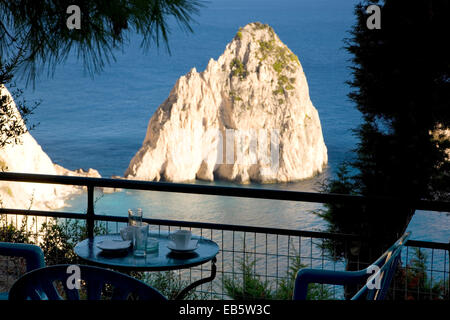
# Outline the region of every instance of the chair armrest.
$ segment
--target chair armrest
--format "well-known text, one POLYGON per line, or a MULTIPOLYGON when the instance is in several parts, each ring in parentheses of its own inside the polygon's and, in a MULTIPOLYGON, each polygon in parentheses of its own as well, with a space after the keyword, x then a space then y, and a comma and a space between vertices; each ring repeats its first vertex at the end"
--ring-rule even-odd
POLYGON ((307 293, 308 289, 308 285, 311 283, 332 284, 337 285, 356 284, 367 279, 370 275, 365 270, 357 271, 335 271, 312 269, 301 269, 297 274, 295 282, 293 298, 295 300, 306 300, 307 293))
POLYGON ((41 248, 35 245, 30 244, 16 243, 0 242, 0 255, 10 256, 17 257, 21 257, 25 258, 27 271, 28 272, 32 270, 40 268, 45 267, 45 263, 44 256, 43 252, 41 248))

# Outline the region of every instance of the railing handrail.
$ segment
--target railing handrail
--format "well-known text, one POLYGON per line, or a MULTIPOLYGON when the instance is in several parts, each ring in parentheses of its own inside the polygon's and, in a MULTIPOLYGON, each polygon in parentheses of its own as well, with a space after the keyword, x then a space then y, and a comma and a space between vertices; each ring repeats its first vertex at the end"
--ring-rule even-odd
MULTIPOLYGON (((245 232, 265 234, 273 234, 289 236, 296 236, 320 239, 351 240, 360 240, 361 236, 350 234, 333 233, 320 231, 310 231, 268 227, 250 226, 241 225, 221 224, 205 222, 200 222, 146 218, 142 220, 150 224, 159 225, 206 229, 217 229, 227 231, 245 232)), ((47 211, 23 209, 14 209, 0 208, 0 214, 7 214, 43 217, 60 218, 88 220, 86 214, 80 213, 53 211, 47 211)), ((450 251, 450 243, 424 241, 407 239, 406 246, 445 250, 450 251)), ((128 217, 107 215, 101 215, 95 214, 95 221, 103 221, 124 223, 128 223, 128 217)))
MULTIPOLYGON (((386 204, 401 205, 406 208, 422 210, 450 212, 450 202, 422 200, 413 200, 382 197, 369 197, 350 195, 305 192, 241 187, 214 186, 194 184, 187 184, 134 180, 51 175, 8 172, 0 172, 0 181, 73 185, 87 187, 87 210, 85 214, 80 213, 58 212, 20 209, 0 208, 0 214, 11 213, 28 215, 83 219, 87 222, 88 237, 93 239, 94 225, 95 221, 109 221, 126 222, 128 217, 122 217, 94 214, 94 187, 132 189, 139 190, 168 192, 239 197, 323 203, 348 203, 357 205, 378 204, 383 200, 386 204)), ((363 236, 322 232, 261 227, 232 225, 183 221, 151 219, 146 218, 144 221, 169 225, 192 227, 215 228, 219 227, 225 230, 262 233, 268 233, 305 236, 313 238, 325 238, 354 240, 363 239, 363 236)), ((435 243, 441 248, 449 250, 449 244, 443 243, 435 243)), ((428 242, 428 246, 433 246, 435 242, 428 242)), ((421 241, 412 240, 417 244, 421 241)), ((422 244, 427 245, 427 241, 422 244)))
POLYGON ((0 172, 0 180, 7 181, 37 183, 55 184, 85 186, 89 188, 99 187, 108 188, 114 188, 133 189, 151 191, 197 194, 223 196, 252 198, 276 200, 280 200, 335 204, 347 204, 362 205, 386 203, 412 209, 443 212, 450 212, 450 202, 384 197, 370 197, 354 195, 349 195, 325 193, 319 193, 269 189, 241 187, 217 186, 148 181, 104 178, 99 178, 36 174, 8 172, 0 172))
MULTIPOLYGON (((325 232, 319 231, 310 231, 268 227, 253 226, 226 224, 222 224, 206 222, 200 222, 176 220, 172 220, 149 218, 143 218, 143 221, 150 224, 172 226, 188 227, 193 228, 215 229, 242 232, 265 233, 316 238, 342 239, 351 240, 357 240, 361 238, 356 235, 325 232)), ((87 220, 86 214, 70 212, 63 212, 20 209, 10 209, 0 208, 0 214, 7 214, 49 217, 59 218, 78 219, 87 220)), ((102 215, 96 214, 95 216, 97 221, 103 221, 127 223, 129 218, 124 216, 102 215)))

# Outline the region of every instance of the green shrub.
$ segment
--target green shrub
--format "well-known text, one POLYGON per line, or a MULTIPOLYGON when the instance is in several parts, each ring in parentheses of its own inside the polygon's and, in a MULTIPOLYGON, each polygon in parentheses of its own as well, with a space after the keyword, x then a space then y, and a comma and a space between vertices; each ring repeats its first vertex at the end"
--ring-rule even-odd
MULTIPOLYGON (((296 277, 299 270, 305 268, 306 266, 302 264, 299 256, 294 256, 291 260, 291 264, 286 278, 283 278, 275 295, 275 299, 280 300, 292 300, 295 282, 296 277)), ((307 300, 329 300, 332 296, 329 288, 325 285, 312 283, 308 287, 307 300)))
MULTIPOLYGON (((446 283, 444 280, 437 281, 433 281, 427 275, 428 255, 419 248, 414 248, 414 256, 406 267, 402 267, 398 268, 394 281, 395 283, 394 287, 401 290, 401 293, 394 296, 396 300, 402 299, 411 300, 449 300, 449 294, 448 290, 450 285, 450 281, 446 283), (406 295, 402 293, 406 287, 406 295)), ((393 299, 392 292, 390 298, 393 299)))
MULTIPOLYGON (((251 262, 248 255, 239 264, 240 273, 242 273, 242 278, 224 276, 223 281, 225 290, 228 296, 236 300, 292 300, 295 281, 298 270, 302 269, 306 266, 301 264, 299 255, 291 258, 291 265, 285 277, 281 280, 277 286, 267 280, 263 280, 262 277, 254 272, 254 267, 257 262, 256 259, 251 262), (278 287, 275 289, 272 287, 278 287)), ((328 286, 317 284, 310 284, 307 296, 307 300, 323 300, 332 298, 328 286)))
POLYGON ((230 96, 234 103, 234 101, 242 101, 242 98, 239 96, 238 95, 236 92, 231 90, 229 93, 230 96))
MULTIPOLYGON (((159 291, 165 296, 169 299, 175 299, 179 292, 188 286, 191 283, 185 280, 181 280, 179 276, 173 271, 166 271, 162 272, 150 272, 142 273, 141 280, 145 282, 159 291)), ((184 298, 186 300, 200 300, 207 299, 209 296, 205 293, 197 293, 193 290, 189 291, 184 298)))
POLYGON ((277 60, 273 65, 274 70, 279 74, 283 71, 284 66, 284 62, 279 60, 277 60))
MULTIPOLYGON (((62 264, 66 264, 79 263, 76 255, 74 254, 73 249, 77 243, 87 237, 87 231, 85 223, 79 220, 63 220, 51 218, 40 226, 38 234, 32 232, 28 225, 28 216, 23 216, 21 227, 17 227, 14 223, 7 221, 6 215, 2 215, 0 222, 0 241, 4 242, 37 244, 42 248, 47 265, 62 264)), ((94 234, 103 234, 107 233, 106 227, 99 224, 94 227, 94 234)), ((33 225, 36 223, 33 217, 33 225)))
POLYGON ((236 300, 250 300, 269 299, 273 299, 273 294, 269 282, 261 280, 260 276, 253 272, 256 261, 251 261, 247 255, 239 264, 239 268, 242 273, 242 278, 240 281, 239 279, 225 276, 223 279, 224 288, 228 296, 236 300))
MULTIPOLYGON (((49 221, 42 224, 40 231, 42 238, 39 245, 43 250, 47 265, 60 264, 70 264, 81 263, 75 254, 73 250, 77 243, 88 237, 87 229, 85 223, 79 220, 66 220, 63 222, 57 219, 50 219, 49 221)), ((105 226, 99 225, 95 225, 94 230, 94 235, 106 234, 107 230, 105 226)))
POLYGON ((23 217, 22 223, 20 227, 16 227, 16 225, 11 222, 7 222, 7 216, 3 214, 0 218, 0 242, 25 243, 33 243, 33 236, 32 232, 28 230, 27 225, 27 221, 28 221, 27 217, 23 217))
POLYGON ((295 87, 290 84, 288 84, 284 87, 286 88, 284 89, 289 91, 295 89, 295 87))
POLYGON ((256 30, 263 30, 261 29, 272 28, 269 25, 261 23, 262 22, 254 22, 253 24, 253 28, 256 30))
POLYGON ((238 33, 237 31, 236 37, 240 40, 242 40, 242 28, 239 28, 238 33))
POLYGON ((261 40, 257 43, 259 43, 259 50, 260 56, 259 58, 260 62, 265 60, 273 51, 274 49, 274 40, 265 41, 261 40))
POLYGON ((278 85, 278 86, 274 91, 273 89, 273 94, 276 95, 284 95, 285 93, 285 88, 284 90, 283 86, 278 85))
POLYGON ((245 79, 248 74, 248 73, 244 65, 239 59, 235 58, 231 61, 230 65, 232 76, 238 76, 240 80, 245 79))

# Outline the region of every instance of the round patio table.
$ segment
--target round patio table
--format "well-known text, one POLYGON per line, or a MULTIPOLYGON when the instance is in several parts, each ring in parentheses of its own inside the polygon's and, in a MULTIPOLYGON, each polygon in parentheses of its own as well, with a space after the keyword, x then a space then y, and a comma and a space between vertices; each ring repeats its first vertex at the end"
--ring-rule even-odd
POLYGON ((74 250, 77 256, 90 263, 100 266, 127 272, 132 271, 164 271, 188 268, 204 264, 211 261, 211 273, 209 277, 201 279, 191 284, 179 293, 176 299, 181 299, 191 290, 201 284, 212 281, 216 275, 216 256, 219 251, 219 247, 214 241, 194 235, 191 238, 198 240, 198 247, 195 251, 187 253, 176 253, 171 251, 167 246, 170 242, 167 232, 160 232, 156 233, 149 233, 149 237, 156 238, 159 242, 159 246, 157 250, 153 252, 147 252, 146 257, 137 257, 133 255, 132 249, 125 250, 119 253, 106 253, 96 246, 100 241, 109 240, 122 240, 120 234, 113 234, 96 236, 92 239, 86 239, 80 242, 75 246, 74 250))

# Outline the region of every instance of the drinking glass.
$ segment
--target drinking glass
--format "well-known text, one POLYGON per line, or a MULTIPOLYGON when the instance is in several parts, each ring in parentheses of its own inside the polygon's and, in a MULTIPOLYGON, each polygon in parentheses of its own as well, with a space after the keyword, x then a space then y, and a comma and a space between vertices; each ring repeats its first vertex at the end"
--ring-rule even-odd
POLYGON ((159 250, 159 242, 157 238, 149 237, 148 236, 147 243, 147 247, 146 249, 147 253, 151 253, 158 252, 159 250))
POLYGON ((138 257, 144 257, 146 254, 147 243, 149 227, 147 223, 143 222, 139 225, 133 226, 134 233, 133 240, 133 247, 134 255, 138 257))
POLYGON ((143 210, 140 208, 134 208, 132 209, 128 209, 128 225, 131 226, 138 226, 142 224, 142 222, 143 210))

